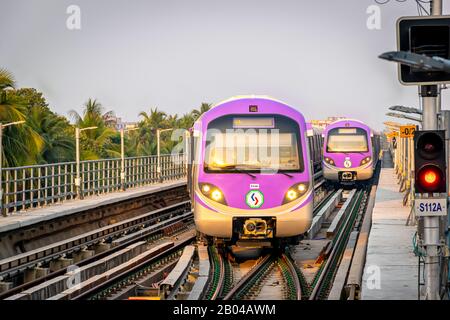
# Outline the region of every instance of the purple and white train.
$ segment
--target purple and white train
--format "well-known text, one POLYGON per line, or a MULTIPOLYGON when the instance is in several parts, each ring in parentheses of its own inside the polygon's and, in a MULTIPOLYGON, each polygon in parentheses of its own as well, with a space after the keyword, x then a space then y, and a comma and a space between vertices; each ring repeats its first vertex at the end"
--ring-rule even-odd
POLYGON ((282 241, 295 241, 311 227, 313 209, 313 159, 319 159, 316 154, 321 154, 321 133, 315 130, 308 130, 304 117, 300 112, 284 103, 271 98, 259 96, 243 96, 229 99, 218 104, 199 118, 191 131, 190 148, 190 165, 188 179, 196 228, 206 239, 221 243, 231 244, 241 241, 271 244, 282 241))
POLYGON ((346 184, 351 184, 357 181, 365 181, 371 179, 379 159, 380 149, 380 135, 365 124, 359 121, 351 119, 346 119, 333 122, 326 127, 323 133, 324 138, 323 149, 323 160, 322 165, 323 177, 330 181, 346 184))

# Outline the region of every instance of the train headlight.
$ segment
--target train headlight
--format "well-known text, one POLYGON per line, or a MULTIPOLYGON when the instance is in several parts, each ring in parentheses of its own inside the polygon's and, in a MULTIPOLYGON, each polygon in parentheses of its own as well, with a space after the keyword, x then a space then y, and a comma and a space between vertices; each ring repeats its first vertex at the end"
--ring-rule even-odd
POLYGON ((334 166, 335 164, 334 160, 328 157, 326 157, 325 156, 324 161, 329 164, 334 166))
POLYGON ((288 191, 286 195, 286 198, 291 201, 296 199, 297 197, 297 192, 291 189, 291 190, 288 191))
POLYGON ((371 158, 370 156, 367 157, 361 160, 360 164, 361 166, 366 164, 370 162, 371 158))
POLYGON ((284 199, 283 204, 293 201, 301 197, 308 191, 309 183, 298 183, 289 188, 285 195, 284 199))
POLYGON ((211 184, 207 183, 200 183, 199 186, 202 193, 204 195, 210 199, 217 202, 224 204, 226 204, 226 202, 222 191, 217 187, 211 184))
POLYGON ((211 193, 211 198, 216 201, 218 202, 219 201, 222 199, 222 192, 217 189, 215 190, 211 193))

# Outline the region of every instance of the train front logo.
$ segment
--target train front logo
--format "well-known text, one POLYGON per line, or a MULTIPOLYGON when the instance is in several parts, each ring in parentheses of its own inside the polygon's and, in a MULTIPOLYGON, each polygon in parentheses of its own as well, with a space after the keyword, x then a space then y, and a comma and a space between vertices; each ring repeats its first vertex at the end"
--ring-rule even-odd
POLYGON ((259 208, 263 205, 264 201, 264 197, 263 193, 257 190, 250 190, 246 195, 246 204, 251 208, 259 208))
POLYGON ((350 168, 352 164, 352 162, 348 159, 347 158, 344 162, 344 167, 346 168, 350 168))

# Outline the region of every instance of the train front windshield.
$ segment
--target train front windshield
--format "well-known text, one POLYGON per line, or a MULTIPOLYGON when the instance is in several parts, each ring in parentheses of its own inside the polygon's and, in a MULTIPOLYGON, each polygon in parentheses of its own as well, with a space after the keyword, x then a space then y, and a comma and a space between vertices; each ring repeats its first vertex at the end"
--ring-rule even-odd
POLYGON ((204 164, 205 172, 218 172, 225 173, 271 171, 303 172, 304 168, 299 133, 299 127, 297 123, 289 118, 277 115, 259 116, 225 116, 214 120, 208 125, 204 164))
POLYGON ((337 153, 368 152, 368 142, 367 135, 366 131, 360 128, 333 128, 328 133, 327 152, 332 153, 337 153))

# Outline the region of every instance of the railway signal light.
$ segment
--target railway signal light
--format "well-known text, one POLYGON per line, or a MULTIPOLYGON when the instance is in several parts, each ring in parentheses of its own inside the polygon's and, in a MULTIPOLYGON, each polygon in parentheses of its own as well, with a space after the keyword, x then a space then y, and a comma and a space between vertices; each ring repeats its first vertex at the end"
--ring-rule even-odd
POLYGON ((444 130, 429 130, 427 131, 416 131, 414 135, 414 144, 415 180, 415 189, 416 193, 446 193, 446 156, 444 130))
MULTIPOLYGON (((447 16, 429 16, 427 17, 404 17, 399 19, 397 23, 397 39, 399 51, 432 57, 439 59, 450 59, 450 18, 447 16)), ((399 64, 399 76, 401 83, 409 85, 429 85, 450 82, 450 73, 442 71, 429 69, 405 64, 399 64)))

